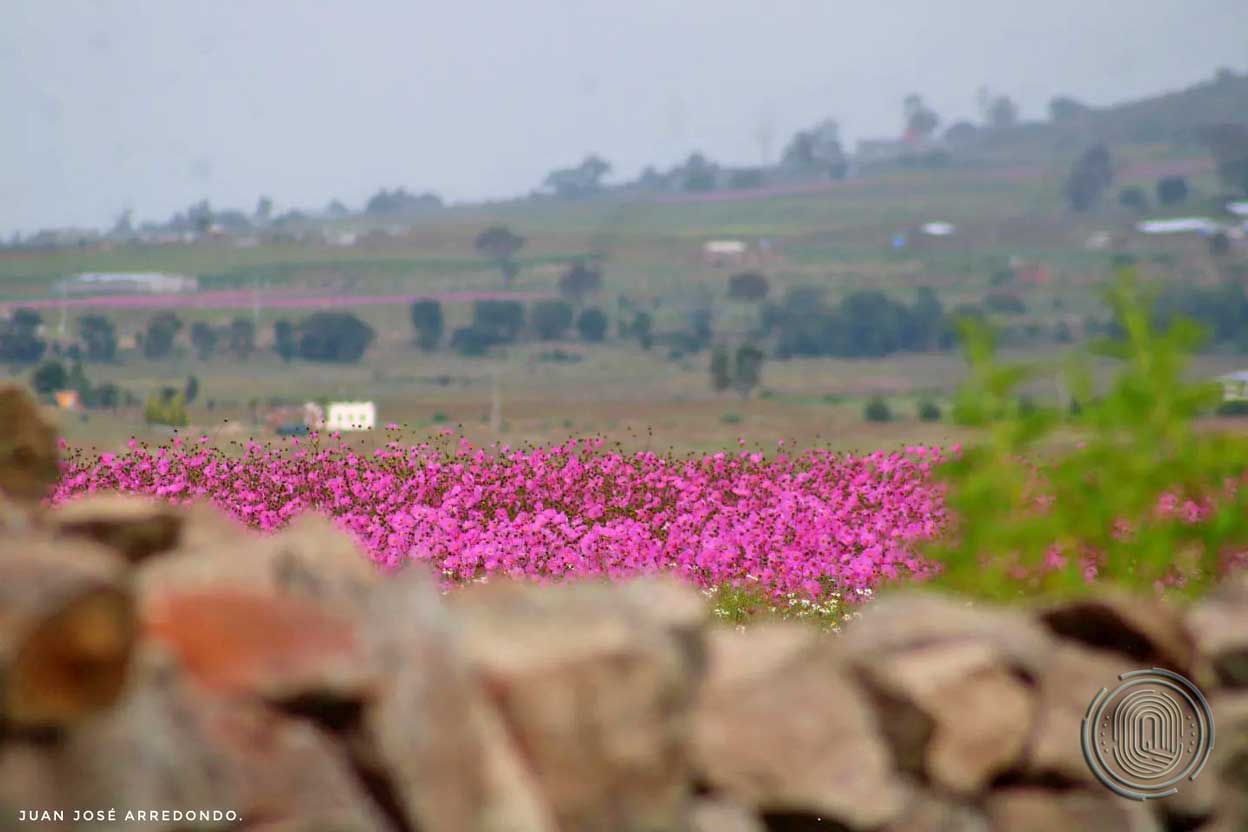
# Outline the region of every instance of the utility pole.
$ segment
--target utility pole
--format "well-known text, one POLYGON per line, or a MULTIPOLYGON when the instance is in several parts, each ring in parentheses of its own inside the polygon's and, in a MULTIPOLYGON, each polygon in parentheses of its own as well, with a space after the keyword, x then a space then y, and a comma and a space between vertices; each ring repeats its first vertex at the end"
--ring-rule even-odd
POLYGON ((491 391, 491 410, 490 423, 491 431, 496 435, 501 434, 502 414, 502 397, 500 383, 500 368, 497 364, 492 370, 491 391))

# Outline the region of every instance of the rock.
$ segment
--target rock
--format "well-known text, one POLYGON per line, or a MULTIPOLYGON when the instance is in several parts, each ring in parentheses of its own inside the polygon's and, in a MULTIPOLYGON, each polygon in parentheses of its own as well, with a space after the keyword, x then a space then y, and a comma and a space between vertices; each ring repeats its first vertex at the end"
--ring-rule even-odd
POLYGON ((183 542, 172 552, 143 564, 137 576, 141 595, 148 596, 175 589, 222 586, 303 596, 353 613, 358 612, 381 576, 362 549, 346 534, 325 518, 309 514, 295 519, 284 531, 262 536, 249 531, 209 507, 200 505, 185 525, 183 542))
POLYGON ((1121 799, 1107 790, 1102 793, 1074 790, 1060 791, 1038 788, 1014 788, 994 792, 988 796, 985 805, 992 829, 1002 832, 1053 832, 1057 830, 1096 830, 1100 832, 1161 832, 1161 827, 1145 803, 1121 799))
POLYGON ((1193 821, 1206 821, 1200 828, 1231 832, 1241 832, 1248 827, 1248 692, 1238 691, 1213 692, 1208 698, 1214 716, 1216 740, 1208 761, 1196 781, 1180 784, 1178 794, 1158 802, 1158 808, 1174 823, 1171 828, 1193 828, 1193 821))
POLYGON ((891 758, 863 692, 853 683, 835 637, 825 637, 798 648, 804 640, 790 629, 775 631, 761 625, 742 633, 729 631, 714 633, 711 652, 715 669, 699 702, 694 743, 699 778, 715 791, 772 816, 794 815, 820 817, 852 829, 873 829, 896 819, 904 807, 907 789, 893 770, 891 758), (764 649, 783 644, 777 655, 767 656, 764 649))
POLYGON ((1100 785, 1090 770, 1083 755, 1081 741, 1082 721, 1093 699, 1102 688, 1112 689, 1119 683, 1118 676, 1124 672, 1139 669, 1138 663, 1122 655, 1087 648, 1071 643, 1064 643, 1054 652, 1049 668, 1040 681, 1035 722, 1028 747, 1025 767, 1029 775, 1056 778, 1062 781, 1100 785))
POLYGON ((765 832, 765 828, 757 816, 745 806, 724 799, 697 799, 690 811, 690 832, 765 832))
POLYGON ((157 499, 116 494, 97 494, 74 500, 52 510, 44 518, 56 535, 69 538, 81 537, 94 541, 117 552, 133 563, 175 548, 179 542, 184 517, 173 505, 157 499))
POLYGON ((1137 667, 1162 666, 1184 675, 1191 674, 1196 651, 1192 637, 1184 625, 1181 612, 1172 605, 1158 599, 1108 593, 1094 598, 1084 598, 1050 607, 1039 612, 1038 617, 1051 631, 1062 638, 1080 643, 1093 648, 1119 653, 1133 660, 1137 667))
POLYGON ((37 404, 24 389, 16 386, 0 386, 0 502, 6 499, 19 504, 33 505, 46 496, 60 475, 56 430, 43 417, 37 404))
MULTIPOLYGON (((383 807, 374 801, 342 744, 311 721, 287 716, 254 700, 211 693, 183 674, 170 656, 155 648, 145 651, 143 665, 123 704, 106 717, 70 736, 59 756, 60 791, 80 806, 113 806, 124 809, 233 810, 245 820, 249 828, 372 830, 390 828, 383 807)), ((197 829, 229 829, 238 827, 238 819, 191 823, 197 829)), ((188 823, 168 822, 154 827, 169 830, 188 828, 188 823)), ((134 823, 117 823, 115 829, 132 828, 134 823)))
POLYGON ((972 605, 967 602, 938 596, 905 593, 883 597, 865 607, 859 619, 846 627, 842 647, 850 658, 875 657, 890 651, 915 648, 954 641, 973 641, 987 644, 1008 664, 1033 679, 1043 674, 1055 641, 1043 627, 1019 611, 990 605, 972 605))
POLYGON ((286 703, 309 699, 363 703, 375 684, 380 671, 369 662, 353 621, 302 599, 225 588, 169 592, 149 599, 144 618, 145 636, 167 647, 197 682, 207 688, 231 694, 246 694, 273 702, 286 703))
POLYGON ((1230 600, 1213 599, 1198 604, 1188 613, 1187 623, 1201 654, 1207 661, 1216 684, 1229 688, 1248 689, 1248 601, 1233 604, 1230 600))
POLYGON ((545 587, 503 582, 472 586, 450 596, 454 613, 465 622, 467 653, 521 753, 533 771, 561 829, 623 830, 680 828, 685 820, 691 772, 688 745, 694 693, 702 675, 702 632, 708 609, 694 590, 661 580, 640 580, 614 586, 587 582, 545 587))
POLYGON ((533 796, 524 794, 523 772, 514 771, 515 760, 488 760, 486 743, 493 739, 500 754, 509 750, 482 713, 483 693, 468 663, 461 626, 449 613, 430 577, 410 568, 380 584, 369 598, 363 623, 371 664, 384 670, 380 686, 363 712, 359 741, 368 759, 368 768, 387 781, 397 804, 418 830, 507 830, 508 812, 519 809, 520 817, 538 817, 534 832, 541 832, 540 810, 524 802, 533 796))
POLYGON ((988 643, 955 641, 886 654, 873 659, 859 659, 859 667, 868 688, 877 694, 879 717, 899 759, 922 759, 922 771, 932 782, 955 793, 970 794, 978 791, 997 775, 1011 768, 1019 760, 1030 732, 1033 715, 1033 696, 1027 686, 1011 671, 997 651, 988 643), (889 731, 890 726, 918 723, 927 728, 918 732, 889 731))
POLYGON ((977 807, 963 803, 955 802, 941 796, 926 792, 918 792, 910 802, 903 814, 881 832, 989 832, 988 820, 977 807))
POLYGON ((0 721, 28 728, 67 727, 113 705, 122 692, 138 628, 132 595, 125 577, 124 564, 109 552, 86 543, 66 547, 36 536, 0 535, 0 721))

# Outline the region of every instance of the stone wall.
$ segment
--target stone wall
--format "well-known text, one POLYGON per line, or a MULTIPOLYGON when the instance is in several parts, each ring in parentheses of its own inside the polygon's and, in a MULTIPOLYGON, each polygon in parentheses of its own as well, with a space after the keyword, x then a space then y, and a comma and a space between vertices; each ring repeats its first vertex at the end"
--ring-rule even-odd
POLYGON ((388 830, 392 832, 757 832, 761 830, 1248 830, 1248 581, 1231 582, 1191 610, 1113 596, 1036 609, 997 609, 921 594, 890 595, 870 604, 838 635, 799 625, 755 625, 741 631, 713 622, 700 594, 668 580, 576 585, 478 584, 443 595, 420 569, 382 577, 329 521, 307 515, 276 536, 256 536, 204 506, 179 509, 143 500, 99 495, 49 511, 36 505, 51 438, 29 431, 0 449, 0 489, 11 483, 0 521, 0 829, 111 829, 388 830), (1118 797, 1094 780, 1082 756, 1079 727, 1093 695, 1124 671, 1166 667, 1193 679, 1210 698, 1218 738, 1205 772, 1173 797, 1141 804, 1118 797), (126 823, 127 811, 234 812, 216 820, 126 823), (74 809, 116 810, 116 822, 73 823, 74 809), (22 824, 18 812, 59 809, 66 820, 22 824))

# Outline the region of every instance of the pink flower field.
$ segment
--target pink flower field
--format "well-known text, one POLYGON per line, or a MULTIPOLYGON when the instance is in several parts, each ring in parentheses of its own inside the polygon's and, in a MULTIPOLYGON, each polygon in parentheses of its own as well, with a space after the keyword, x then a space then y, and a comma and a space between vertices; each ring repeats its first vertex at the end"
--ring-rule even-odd
POLYGON ((916 554, 917 545, 939 533, 945 520, 942 499, 929 473, 942 452, 924 447, 852 457, 819 450, 769 456, 745 450, 701 456, 626 454, 606 449, 602 440, 575 440, 553 447, 482 449, 447 434, 444 443, 405 445, 395 440, 370 455, 315 440, 277 448, 250 443, 231 452, 212 446, 207 438, 152 448, 133 442, 123 455, 67 449, 53 504, 104 490, 152 496, 176 502, 207 500, 258 531, 277 530, 302 511, 324 513, 357 538, 376 563, 391 569, 413 560, 431 564, 452 584, 495 574, 546 581, 583 577, 621 578, 656 572, 672 573, 704 589, 731 586, 757 589, 773 596, 851 600, 887 579, 928 576, 932 568, 916 554))

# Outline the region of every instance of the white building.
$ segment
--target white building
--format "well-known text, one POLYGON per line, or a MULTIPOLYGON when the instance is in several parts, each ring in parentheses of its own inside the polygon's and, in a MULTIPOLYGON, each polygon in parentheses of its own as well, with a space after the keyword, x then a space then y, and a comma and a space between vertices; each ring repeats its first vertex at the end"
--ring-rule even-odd
POLYGON ((197 277, 179 274, 149 272, 145 273, 81 273, 60 281, 56 287, 61 294, 75 295, 112 294, 168 294, 193 292, 198 289, 197 277))
POLYGON ((346 431, 369 430, 374 429, 376 422, 376 410, 374 402, 333 402, 328 405, 325 423, 326 430, 334 431, 346 431))
POLYGON ((747 252, 747 244, 737 240, 718 240, 705 242, 703 249, 703 257, 707 263, 714 266, 733 265, 741 264, 744 260, 747 252))

